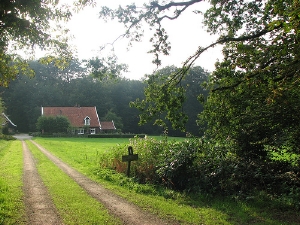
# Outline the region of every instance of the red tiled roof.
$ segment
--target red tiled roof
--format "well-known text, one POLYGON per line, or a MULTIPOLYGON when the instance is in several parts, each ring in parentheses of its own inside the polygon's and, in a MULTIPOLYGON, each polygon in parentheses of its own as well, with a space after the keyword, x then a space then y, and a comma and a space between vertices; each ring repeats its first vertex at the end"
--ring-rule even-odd
POLYGON ((113 121, 104 121, 100 122, 101 125, 100 129, 103 130, 115 130, 116 128, 113 121))
POLYGON ((91 118, 90 119, 90 127, 100 127, 100 125, 96 107, 42 107, 42 115, 49 116, 60 116, 58 115, 66 116, 69 120, 72 126, 75 127, 83 127, 85 123, 84 124, 84 119, 87 117, 91 118))

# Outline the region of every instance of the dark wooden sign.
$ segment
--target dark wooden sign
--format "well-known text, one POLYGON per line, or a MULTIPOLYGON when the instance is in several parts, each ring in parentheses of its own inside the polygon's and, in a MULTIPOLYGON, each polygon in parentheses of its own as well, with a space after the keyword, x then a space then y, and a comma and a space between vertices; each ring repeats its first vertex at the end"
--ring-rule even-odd
POLYGON ((122 156, 122 162, 126 162, 139 160, 138 159, 138 154, 135 154, 131 155, 126 155, 122 156))
POLYGON ((138 154, 133 154, 133 150, 132 146, 129 146, 128 149, 128 155, 126 155, 122 156, 122 162, 128 162, 127 174, 128 178, 130 175, 130 171, 131 161, 135 161, 138 160, 138 154))

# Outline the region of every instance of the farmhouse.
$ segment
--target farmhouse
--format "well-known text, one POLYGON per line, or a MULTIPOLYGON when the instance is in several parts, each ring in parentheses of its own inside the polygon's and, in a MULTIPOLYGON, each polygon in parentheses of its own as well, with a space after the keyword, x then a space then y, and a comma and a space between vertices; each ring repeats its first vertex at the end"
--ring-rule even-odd
POLYGON ((67 117, 70 122, 72 127, 73 127, 73 132, 79 134, 96 134, 100 132, 104 132, 116 130, 116 128, 113 121, 106 121, 100 122, 96 108, 97 107, 79 107, 75 106, 77 107, 41 107, 41 115, 44 116, 63 116, 67 117))

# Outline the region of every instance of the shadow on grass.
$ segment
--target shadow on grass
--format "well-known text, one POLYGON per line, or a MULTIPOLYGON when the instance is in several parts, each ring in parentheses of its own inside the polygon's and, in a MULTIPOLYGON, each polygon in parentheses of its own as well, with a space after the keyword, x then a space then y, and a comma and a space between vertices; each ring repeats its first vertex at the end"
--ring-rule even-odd
POLYGON ((199 194, 190 194, 186 195, 179 200, 180 204, 184 204, 196 208, 201 208, 205 207, 212 208, 227 215, 227 221, 231 224, 240 224, 275 225, 281 225, 285 224, 287 225, 300 224, 300 216, 297 210, 289 205, 273 200, 263 193, 259 193, 254 196, 242 198, 238 197, 206 196, 199 194))
MULTIPOLYGON (((101 179, 105 180, 129 191, 144 195, 146 199, 161 197, 166 200, 174 202, 177 206, 186 206, 191 208, 196 212, 202 211, 198 214, 209 217, 208 220, 213 220, 212 218, 219 215, 222 219, 216 218, 216 224, 224 224, 219 221, 225 221, 225 224, 230 224, 237 225, 244 224, 267 225, 293 225, 300 224, 300 216, 297 210, 291 206, 270 198, 265 193, 258 193, 251 197, 229 197, 204 195, 200 193, 196 194, 186 193, 179 192, 161 187, 147 184, 139 184, 135 182, 134 178, 128 178, 124 175, 110 170, 96 170, 92 172, 101 179)), ((186 222, 182 224, 191 224, 186 222)))

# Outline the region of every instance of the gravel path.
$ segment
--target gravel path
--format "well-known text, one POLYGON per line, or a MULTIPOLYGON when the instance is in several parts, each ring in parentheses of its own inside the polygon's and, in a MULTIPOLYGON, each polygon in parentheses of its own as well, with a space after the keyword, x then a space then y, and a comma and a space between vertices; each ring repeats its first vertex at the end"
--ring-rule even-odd
MULTIPOLYGON (((63 162, 37 143, 31 140, 31 142, 39 148, 41 152, 45 154, 48 158, 77 183, 91 196, 99 201, 106 206, 107 209, 114 215, 120 218, 123 222, 123 224, 138 225, 158 225, 171 224, 173 225, 180 224, 176 222, 164 221, 154 215, 142 210, 133 204, 114 194, 97 183, 88 178, 63 162)), ((29 213, 30 221, 36 221, 38 222, 29 224, 61 224, 57 213, 55 219, 55 210, 50 203, 51 202, 44 186, 37 188, 42 183, 41 179, 37 180, 39 176, 34 165, 32 157, 30 154, 24 141, 22 141, 24 150, 24 183, 28 183, 24 187, 25 194, 28 208, 27 212, 29 213), (49 216, 47 223, 45 219, 36 220, 40 217, 41 218, 45 216, 42 209, 47 208, 47 214, 48 212, 48 208, 53 211, 53 216, 49 216), (32 189, 26 186, 33 182, 27 180, 35 180, 32 189), (34 208, 35 201, 39 202, 36 205, 40 205, 40 211, 38 206, 34 208), (27 173, 32 170, 30 177, 27 173), (30 158, 25 161, 25 158, 30 158)))
POLYGON ((33 137, 27 134, 16 134, 12 136, 19 140, 25 140, 30 139, 33 137))
POLYGON ((62 223, 54 205, 51 198, 48 193, 47 189, 43 183, 38 173, 35 163, 34 159, 25 142, 22 141, 24 159, 23 180, 23 185, 25 208, 26 206, 27 223, 32 225, 53 224, 62 224, 62 223))

